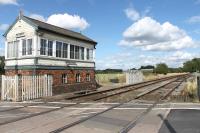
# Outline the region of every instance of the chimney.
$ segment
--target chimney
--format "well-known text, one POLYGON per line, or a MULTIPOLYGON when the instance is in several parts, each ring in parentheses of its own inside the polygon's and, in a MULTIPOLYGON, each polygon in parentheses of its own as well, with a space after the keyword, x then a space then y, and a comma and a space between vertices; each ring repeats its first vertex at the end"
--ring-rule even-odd
POLYGON ((20 9, 19 14, 19 18, 20 20, 23 16, 23 12, 22 9, 20 9))

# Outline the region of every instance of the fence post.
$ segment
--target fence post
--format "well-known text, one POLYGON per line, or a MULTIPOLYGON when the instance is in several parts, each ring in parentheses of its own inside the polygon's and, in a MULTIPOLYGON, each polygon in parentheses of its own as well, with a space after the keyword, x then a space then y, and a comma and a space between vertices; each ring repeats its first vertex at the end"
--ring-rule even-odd
POLYGON ((48 83, 47 79, 47 75, 46 74, 42 77, 44 78, 43 83, 44 87, 43 88, 43 96, 42 94, 43 98, 45 96, 47 96, 47 81, 48 83))
POLYGON ((52 88, 53 78, 51 74, 48 78, 49 83, 48 81, 49 94, 48 96, 52 96, 52 88))
POLYGON ((198 98, 200 101, 200 77, 198 75, 197 77, 197 90, 198 98))
POLYGON ((18 89, 17 94, 18 92, 18 97, 17 101, 22 101, 22 75, 18 75, 18 89))
POLYGON ((6 76, 2 75, 2 86, 1 90, 2 88, 1 93, 1 100, 4 100, 5 87, 5 77, 6 76))
POLYGON ((14 77, 15 82, 14 95, 15 95, 14 100, 15 101, 19 100, 18 99, 18 84, 19 78, 18 80, 18 75, 15 75, 15 79, 14 77))

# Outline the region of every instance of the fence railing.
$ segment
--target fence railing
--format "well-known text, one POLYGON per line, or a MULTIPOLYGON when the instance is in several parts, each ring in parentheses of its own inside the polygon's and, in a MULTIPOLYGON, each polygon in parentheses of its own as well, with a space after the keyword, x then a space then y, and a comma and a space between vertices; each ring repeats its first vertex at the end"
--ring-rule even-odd
POLYGON ((34 99, 47 96, 52 96, 52 84, 53 80, 51 75, 43 75, 25 76, 21 76, 17 75, 15 76, 2 76, 2 86, 1 99, 3 100, 22 101, 34 99))
POLYGON ((2 85, 2 75, 0 75, 0 93, 1 95, 2 85))

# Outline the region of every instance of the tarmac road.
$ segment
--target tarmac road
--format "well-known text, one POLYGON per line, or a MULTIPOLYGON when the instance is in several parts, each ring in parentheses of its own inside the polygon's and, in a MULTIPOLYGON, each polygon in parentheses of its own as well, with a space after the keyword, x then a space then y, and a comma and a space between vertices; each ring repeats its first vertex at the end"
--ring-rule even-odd
MULTIPOLYGON (((130 133, 195 133, 200 133, 200 104, 188 103, 165 103, 157 106, 146 115, 145 115, 143 119, 137 123, 135 127, 130 130, 130 133)), ((29 133, 32 132, 43 133, 47 133, 61 127, 73 122, 89 116, 95 113, 97 113, 118 103, 109 104, 107 103, 104 104, 100 103, 84 103, 80 105, 76 105, 69 107, 62 108, 56 111, 32 117, 14 122, 3 125, 0 125, 0 133, 17 132, 29 133)), ((151 105, 151 103, 140 103, 130 102, 112 110, 84 122, 73 127, 63 131, 63 132, 74 133, 92 133, 97 132, 102 133, 116 133, 139 115, 151 105)), ((0 124, 4 122, 16 119, 33 114, 60 107, 64 104, 69 104, 60 102, 56 103, 47 103, 40 105, 30 106, 35 103, 0 103, 0 124), (22 107, 27 105, 28 107, 15 110, 5 111, 14 108, 22 107)))
POLYGON ((174 109, 172 110, 171 110, 166 119, 165 118, 164 120, 162 115, 159 115, 159 116, 163 121, 163 123, 159 131, 159 133, 200 133, 200 110, 190 109, 186 110, 184 109, 174 109))

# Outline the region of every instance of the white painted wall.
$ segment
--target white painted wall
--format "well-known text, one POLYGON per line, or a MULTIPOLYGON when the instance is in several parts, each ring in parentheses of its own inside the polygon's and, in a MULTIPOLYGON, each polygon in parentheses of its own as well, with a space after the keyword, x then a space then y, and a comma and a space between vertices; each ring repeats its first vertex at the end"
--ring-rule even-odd
POLYGON ((34 59, 27 59, 19 60, 15 59, 17 60, 7 60, 5 63, 6 66, 10 66, 21 65, 34 65, 34 59))
POLYGON ((16 58, 11 59, 13 60, 6 60, 5 63, 6 66, 25 65, 34 65, 34 57, 44 57, 47 59, 39 59, 38 61, 39 65, 61 66, 66 66, 67 63, 72 61, 76 63, 78 67, 96 67, 94 66, 95 54, 94 45, 86 42, 73 39, 57 35, 57 34, 48 33, 44 33, 42 36, 38 36, 36 32, 35 27, 32 26, 23 20, 19 20, 12 28, 7 35, 5 45, 6 50, 5 51, 5 55, 6 59, 8 59, 7 56, 7 42, 18 40, 20 40, 20 42, 18 48, 18 55, 20 55, 16 58), (68 45, 68 59, 64 59, 58 58, 56 56, 56 40, 59 41, 66 42, 64 43, 80 46, 85 48, 85 50, 84 61, 80 60, 75 60, 69 59, 70 57, 70 45, 68 45), (40 55, 40 39, 42 38, 55 41, 53 42, 53 57, 43 56, 45 55, 40 55), (33 49, 32 55, 28 55, 22 56, 22 39, 31 39, 29 38, 33 39, 33 45, 32 49, 33 49), (93 49, 93 60, 87 61, 86 58, 86 48, 93 49), (16 34, 20 34, 18 33, 24 33, 25 37, 20 38, 16 38, 16 34), (53 59, 57 59, 55 60, 49 60, 50 58, 53 59), (28 57, 31 59, 24 59, 28 57))
POLYGON ((26 38, 32 38, 35 34, 35 28, 26 22, 22 20, 19 20, 12 28, 7 35, 7 41, 11 41, 16 40, 16 34, 21 33, 25 33, 26 38))

